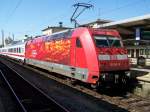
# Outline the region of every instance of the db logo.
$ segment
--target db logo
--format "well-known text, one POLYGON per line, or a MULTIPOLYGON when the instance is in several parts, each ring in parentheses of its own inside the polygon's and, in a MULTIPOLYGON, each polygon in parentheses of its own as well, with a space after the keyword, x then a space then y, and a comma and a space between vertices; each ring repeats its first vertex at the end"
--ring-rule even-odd
POLYGON ((116 55, 110 55, 110 59, 113 60, 117 60, 117 59, 116 55))

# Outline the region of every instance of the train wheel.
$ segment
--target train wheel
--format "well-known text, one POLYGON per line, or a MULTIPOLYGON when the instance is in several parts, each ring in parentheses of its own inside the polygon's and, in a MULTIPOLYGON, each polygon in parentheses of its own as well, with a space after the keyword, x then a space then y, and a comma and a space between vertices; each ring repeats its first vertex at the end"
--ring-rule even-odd
POLYGON ((23 61, 20 59, 17 61, 22 65, 23 65, 23 61))
POLYGON ((24 58, 23 63, 24 66, 26 64, 26 60, 24 58))
POLYGON ((71 78, 71 83, 72 85, 76 85, 77 84, 77 80, 71 78))
POLYGON ((97 84, 91 84, 91 88, 94 89, 98 90, 97 89, 99 88, 100 84, 100 82, 95 83, 97 84))

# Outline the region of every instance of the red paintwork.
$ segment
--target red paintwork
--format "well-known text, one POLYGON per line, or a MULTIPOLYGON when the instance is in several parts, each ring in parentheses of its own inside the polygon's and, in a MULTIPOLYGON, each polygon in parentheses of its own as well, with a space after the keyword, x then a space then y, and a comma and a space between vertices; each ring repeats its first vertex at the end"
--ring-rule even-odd
POLYGON ((60 40, 54 41, 46 42, 40 38, 37 38, 33 40, 28 42, 26 45, 26 54, 25 54, 27 58, 30 58, 39 60, 44 61, 53 62, 61 64, 66 64, 66 65, 70 64, 70 50, 71 40, 69 39, 64 40, 60 40))
POLYGON ((63 39, 53 40, 47 42, 45 41, 45 37, 39 37, 29 41, 26 44, 25 53, 25 57, 27 58, 56 63, 66 65, 73 67, 83 68, 88 69, 88 78, 86 82, 89 83, 96 83, 96 82, 100 76, 101 71, 120 70, 127 70, 129 69, 129 65, 128 60, 121 60, 99 61, 98 59, 98 55, 101 54, 106 54, 110 55, 119 54, 127 54, 126 50, 123 48, 96 48, 92 34, 105 35, 111 35, 120 38, 120 37, 117 31, 115 30, 96 29, 80 28, 75 28, 70 38, 63 39), (76 39, 79 38, 81 42, 82 46, 82 48, 80 48, 76 47, 76 39), (95 79, 91 78, 94 76, 98 77, 95 79))
POLYGON ((121 54, 119 55, 125 55, 127 54, 127 50, 123 48, 102 48, 100 49, 101 48, 97 49, 97 52, 100 54, 105 54, 110 55, 110 61, 104 61, 100 60, 99 62, 101 66, 101 70, 104 71, 112 71, 117 70, 115 71, 120 70, 125 70, 129 69, 129 60, 127 59, 121 60, 117 60, 117 57, 115 55, 121 54))
POLYGON ((74 66, 79 67, 80 69, 81 64, 83 67, 82 63, 84 63, 84 67, 88 69, 89 73, 88 77, 87 82, 91 83, 95 83, 95 80, 92 79, 93 75, 99 77, 99 69, 98 60, 97 56, 94 42, 88 29, 86 28, 77 28, 72 35, 74 42, 73 40, 72 46, 73 46, 75 47, 72 47, 71 58, 71 65, 74 66), (80 48, 84 52, 80 52, 79 54, 78 50, 79 48, 76 48, 75 45, 75 41, 78 36, 82 44, 82 48, 80 48), (76 49, 77 49, 76 54, 77 52, 77 55, 75 58, 74 51, 76 49), (79 60, 77 56, 79 56, 80 58, 80 60, 79 60), (85 57, 82 56, 84 55, 85 57), (79 64, 76 64, 77 63, 79 64))

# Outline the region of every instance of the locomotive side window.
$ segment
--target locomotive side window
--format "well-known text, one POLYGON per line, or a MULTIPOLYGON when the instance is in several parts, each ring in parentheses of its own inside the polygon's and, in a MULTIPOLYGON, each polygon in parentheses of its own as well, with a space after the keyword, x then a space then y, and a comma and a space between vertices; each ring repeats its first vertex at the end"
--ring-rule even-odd
POLYGON ((76 47, 81 48, 82 48, 82 46, 81 42, 79 38, 77 38, 76 41, 76 47))

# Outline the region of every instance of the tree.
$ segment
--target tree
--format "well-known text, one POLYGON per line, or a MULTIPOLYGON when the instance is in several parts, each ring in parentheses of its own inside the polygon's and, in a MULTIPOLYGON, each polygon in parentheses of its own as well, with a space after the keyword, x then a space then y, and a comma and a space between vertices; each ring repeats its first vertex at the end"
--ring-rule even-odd
POLYGON ((4 47, 2 46, 4 45, 0 45, 0 48, 4 47))
POLYGON ((5 40, 5 44, 7 45, 12 43, 13 41, 14 40, 10 37, 7 37, 5 40))
POLYGON ((32 39, 34 37, 26 35, 25 34, 26 39, 25 40, 27 41, 32 39))

